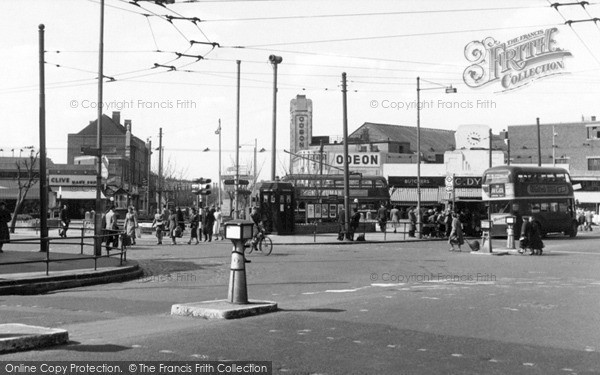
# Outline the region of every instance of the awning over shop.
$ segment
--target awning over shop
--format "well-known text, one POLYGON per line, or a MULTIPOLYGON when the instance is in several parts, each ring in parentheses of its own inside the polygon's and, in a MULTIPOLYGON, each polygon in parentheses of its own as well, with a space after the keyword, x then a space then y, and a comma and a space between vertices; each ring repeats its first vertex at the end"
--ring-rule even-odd
MULTIPOLYGON (((600 203, 600 191, 575 191, 574 194, 575 199, 579 201, 579 203, 600 203)), ((1 195, 1 190, 0 193, 1 195)))
MULTIPOLYGON (((19 190, 18 184, 17 180, 12 179, 10 180, 0 180, 0 199, 5 200, 16 200, 18 196, 19 190)), ((34 200, 39 199, 39 184, 37 183, 28 190, 26 200, 34 200)))
MULTIPOLYGON (((392 193, 391 198, 391 202, 398 202, 417 203, 417 188, 398 188, 392 193)), ((439 201, 438 192, 439 188, 421 188, 421 202, 431 202, 438 203, 439 201)))
MULTIPOLYGON (((452 194, 446 191, 445 187, 440 187, 436 188, 421 188, 421 202, 426 203, 438 203, 447 201, 452 199, 452 194)), ((413 204, 417 202, 417 188, 399 188, 392 192, 391 199, 392 202, 404 202, 413 204)), ((455 194, 454 198, 457 200, 481 200, 481 188, 455 188, 455 194)))
MULTIPOLYGON (((65 200, 94 200, 96 197, 96 189, 92 187, 61 187, 61 192, 60 199, 65 200)), ((101 192, 101 198, 106 199, 105 195, 101 192)))

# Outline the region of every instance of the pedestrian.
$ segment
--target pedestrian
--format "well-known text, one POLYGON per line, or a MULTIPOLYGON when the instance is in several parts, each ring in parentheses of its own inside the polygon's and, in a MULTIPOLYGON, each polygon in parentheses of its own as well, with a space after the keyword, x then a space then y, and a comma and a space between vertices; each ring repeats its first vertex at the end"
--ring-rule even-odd
POLYGON ((337 239, 341 241, 344 239, 345 231, 345 218, 346 214, 344 208, 339 208, 338 213, 337 219, 339 228, 338 229, 338 235, 337 239))
POLYGON ((458 246, 458 251, 461 252, 461 247, 464 243, 464 239, 463 235, 462 224, 457 213, 453 211, 452 216, 451 230, 448 242, 451 247, 450 251, 455 251, 454 245, 458 246))
POLYGON ((164 228, 165 230, 164 223, 164 219, 162 214, 160 208, 157 208, 156 211, 152 225, 152 226, 156 231, 157 245, 162 245, 163 234, 164 228))
POLYGON ((215 221, 214 222, 213 232, 215 237, 215 241, 219 239, 223 240, 224 238, 222 233, 221 232, 222 220, 222 216, 220 207, 217 207, 217 208, 214 214, 215 221))
POLYGON ((68 207, 65 203, 59 214, 60 226, 59 232, 59 236, 65 238, 67 237, 67 231, 69 227, 70 219, 68 209, 68 207))
POLYGON ((204 218, 203 229, 204 238, 204 242, 211 242, 212 240, 213 229, 215 220, 215 215, 214 217, 215 210, 213 209, 208 210, 207 208, 207 212, 204 218))
POLYGON ((380 207, 377 212, 377 218, 378 222, 381 232, 386 232, 388 214, 384 203, 381 203, 380 207))
POLYGON ((187 244, 191 244, 193 240, 195 240, 195 244, 199 244, 198 237, 198 231, 199 221, 200 219, 195 208, 191 207, 190 226, 190 239, 187 244))
MULTIPOLYGON (((250 218, 254 224, 253 225, 253 234, 254 234, 252 239, 251 244, 253 250, 257 250, 258 241, 259 235, 261 231, 261 222, 262 220, 261 215, 257 207, 252 207, 250 218)), ((246 262, 250 262, 249 260, 245 260, 246 262)))
POLYGON ((520 247, 519 253, 524 253, 526 248, 529 248, 530 252, 529 256, 530 255, 542 255, 544 246, 543 242, 541 238, 541 231, 539 225, 531 215, 527 220, 524 216, 523 223, 521 228, 520 247))
POLYGON ((0 253, 2 253, 3 245, 10 242, 10 233, 8 228, 8 224, 12 219, 11 213, 6 209, 6 204, 4 201, 0 201, 0 253))
POLYGON ((348 234, 348 239, 352 241, 354 240, 354 235, 359 227, 361 216, 356 207, 355 208, 354 206, 352 215, 350 219, 350 230, 348 234))
POLYGON ((134 207, 130 206, 126 215, 124 225, 126 234, 131 242, 131 246, 136 244, 136 230, 138 227, 137 215, 136 215, 134 207))
POLYGON ((178 225, 180 229, 180 230, 182 234, 185 230, 185 221, 184 214, 180 207, 177 207, 177 210, 176 210, 178 225))
POLYGON ((118 222, 117 224, 118 217, 114 210, 114 205, 110 205, 105 215, 103 227, 104 231, 106 244, 106 248, 107 252, 111 250, 111 246, 116 248, 118 245, 118 236, 116 233, 118 230, 118 222))
POLYGON ((400 216, 400 212, 398 206, 394 206, 390 211, 390 219, 392 223, 394 229, 394 233, 397 233, 397 226, 399 222, 400 216))
POLYGON ((586 210, 585 213, 585 230, 588 231, 592 231, 592 228, 594 213, 592 210, 586 210))
POLYGON ((415 236, 417 218, 416 217, 416 212, 414 207, 411 207, 408 212, 409 228, 409 237, 414 238, 415 236))
POLYGON ((178 232, 180 228, 178 224, 177 213, 176 215, 175 209, 171 209, 170 212, 168 220, 169 224, 169 235, 172 241, 171 245, 177 245, 176 240, 178 236, 178 232))

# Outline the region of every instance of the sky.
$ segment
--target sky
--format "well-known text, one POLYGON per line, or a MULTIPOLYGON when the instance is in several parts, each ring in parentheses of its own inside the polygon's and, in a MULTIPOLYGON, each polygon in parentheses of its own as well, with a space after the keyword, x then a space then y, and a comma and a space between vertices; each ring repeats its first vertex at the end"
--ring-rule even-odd
MULTIPOLYGON (((164 7, 143 0, 136 5, 123 0, 105 0, 104 51, 104 114, 120 109, 122 120, 131 118, 134 135, 157 146, 159 130, 162 126, 165 160, 188 178, 215 178, 218 174, 219 137, 215 133, 220 119, 222 126, 222 169, 233 165, 235 157, 237 78, 237 59, 240 63, 240 165, 252 164, 255 139, 259 149, 267 149, 257 157, 261 180, 270 178, 273 95, 273 70, 267 59, 272 53, 284 58, 278 68, 277 121, 277 175, 284 175, 288 164, 284 150, 290 149, 290 100, 300 93, 313 101, 313 135, 342 135, 342 105, 341 76, 344 71, 348 78, 348 124, 350 133, 365 122, 417 126, 416 79, 421 77, 421 126, 452 130, 463 124, 486 124, 497 133, 511 125, 556 122, 570 122, 597 115, 600 73, 600 27, 591 22, 564 23, 600 17, 600 2, 591 1, 589 6, 560 6, 555 9, 546 0, 456 0, 388 1, 334 0, 210 1, 178 0, 164 7), (466 85, 463 74, 473 62, 467 60, 466 45, 489 38, 503 44, 556 27, 552 46, 570 54, 561 59, 560 73, 532 81, 520 88, 507 90, 497 81, 478 87, 466 85), (444 88, 451 84, 458 92, 447 95, 444 88)), ((0 61, 1 155, 11 156, 10 150, 39 145, 39 63, 38 24, 45 24, 46 136, 49 157, 56 163, 66 163, 67 134, 76 133, 97 117, 97 82, 100 14, 100 0, 3 0, 0 4, 0 61)), ((157 167, 157 152, 151 161, 157 167)))

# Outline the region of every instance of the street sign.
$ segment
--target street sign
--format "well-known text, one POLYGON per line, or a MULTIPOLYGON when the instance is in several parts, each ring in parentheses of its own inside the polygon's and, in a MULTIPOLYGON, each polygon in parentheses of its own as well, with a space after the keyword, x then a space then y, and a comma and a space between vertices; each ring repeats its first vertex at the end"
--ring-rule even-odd
POLYGON ((445 184, 447 193, 448 192, 452 192, 454 189, 454 176, 452 175, 447 175, 445 179, 445 184))
POLYGON ((235 185, 235 180, 225 180, 223 181, 224 185, 235 185))

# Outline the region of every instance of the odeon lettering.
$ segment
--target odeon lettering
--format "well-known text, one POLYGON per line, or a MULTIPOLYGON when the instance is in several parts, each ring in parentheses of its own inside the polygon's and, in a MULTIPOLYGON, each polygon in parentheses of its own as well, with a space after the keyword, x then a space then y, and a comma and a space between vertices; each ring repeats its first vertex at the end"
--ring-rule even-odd
MULTIPOLYGON (((349 165, 362 166, 379 166, 379 154, 352 154, 347 156, 347 161, 349 165)), ((340 154, 335 156, 335 164, 340 165, 344 165, 344 156, 340 154)))

